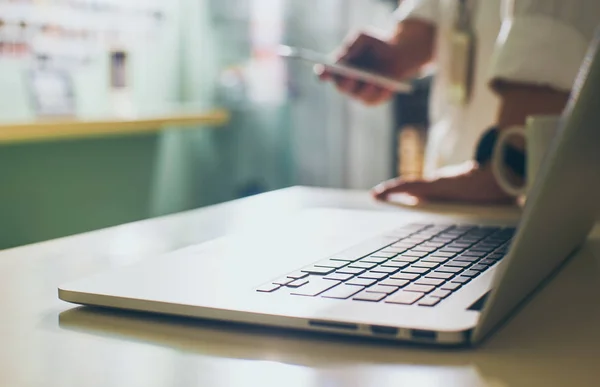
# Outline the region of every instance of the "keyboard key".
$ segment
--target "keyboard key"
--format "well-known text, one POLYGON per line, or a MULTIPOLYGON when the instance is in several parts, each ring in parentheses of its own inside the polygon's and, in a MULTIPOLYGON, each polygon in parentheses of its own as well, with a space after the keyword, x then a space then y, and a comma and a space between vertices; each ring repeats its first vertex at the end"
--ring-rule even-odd
POLYGON ((431 247, 420 245, 422 246, 418 246, 412 249, 411 251, 418 252, 423 252, 430 253, 435 251, 438 249, 435 247, 431 247))
POLYGON ((495 249, 500 246, 500 243, 492 243, 485 240, 481 242, 476 245, 482 248, 488 248, 495 249))
POLYGON ((439 286, 446 282, 442 279, 426 278, 421 278, 416 281, 415 280, 415 284, 420 285, 439 286))
POLYGON ((351 297, 359 292, 363 290, 363 288, 358 286, 341 285, 327 291, 321 295, 321 297, 335 299, 347 299, 351 297))
POLYGON ((403 287, 409 284, 411 280, 401 279, 390 279, 392 278, 381 281, 378 285, 396 287, 396 288, 403 287))
POLYGON ((504 256, 504 254, 494 253, 495 254, 491 254, 486 257, 488 259, 496 261, 502 259, 504 256))
POLYGON ((387 298, 385 302, 387 303, 407 305, 411 305, 413 304, 424 296, 424 293, 412 292, 408 292, 401 290, 391 296, 387 298))
POLYGON ((397 273, 395 274, 390 277, 391 279, 404 280, 410 280, 408 281, 414 280, 420 277, 420 274, 409 273, 405 273, 401 272, 402 273, 397 273))
POLYGON ((497 262, 495 260, 489 259, 488 260, 487 258, 480 261, 479 264, 484 265, 493 265, 497 262))
POLYGON ((453 291, 448 290, 438 289, 429 295, 432 297, 435 297, 443 299, 449 296, 452 292, 453 291))
POLYGON ((464 270, 463 268, 457 267, 453 267, 443 266, 439 268, 435 271, 438 272, 453 273, 455 274, 460 272, 464 270))
POLYGON ((458 248, 453 248, 445 247, 441 249, 440 248, 439 252, 444 253, 444 252, 449 253, 455 253, 457 254, 462 252, 466 249, 458 248))
POLYGON ((309 296, 316 296, 340 284, 340 282, 336 281, 325 280, 321 278, 310 278, 309 283, 291 292, 292 295, 309 296))
POLYGON ((477 246, 477 245, 472 247, 468 250, 478 252, 490 253, 495 249, 492 247, 485 247, 477 246))
POLYGON ((374 263, 362 262, 354 262, 356 263, 352 263, 348 266, 351 268, 359 268, 368 270, 373 268, 374 267, 378 265, 374 263))
POLYGON ((461 287, 461 284, 459 283, 454 283, 450 282, 452 283, 447 283, 441 286, 440 288, 441 290, 445 290, 454 291, 461 287))
POLYGON ((427 262, 421 261, 416 263, 415 263, 411 266, 414 267, 425 268, 432 269, 437 267, 441 264, 433 262, 427 262))
POLYGON ((468 256, 461 255, 453 259, 453 261, 457 261, 473 263, 479 260, 481 258, 477 257, 468 256))
POLYGON ((421 258, 426 256, 430 253, 426 252, 424 252, 412 250, 410 250, 402 254, 402 257, 414 257, 421 258))
MULTIPOLYGON (((390 253, 394 253, 397 255, 403 253, 409 249, 410 248, 408 248, 389 247, 388 247, 380 251, 383 252, 390 253)), ((412 249, 412 246, 411 247, 412 249)))
POLYGON ((279 289, 282 286, 275 284, 270 283, 262 286, 257 289, 258 292, 269 293, 273 292, 279 289))
POLYGON ((471 243, 467 243, 453 242, 446 247, 448 248, 452 248, 463 249, 463 250, 468 248, 472 245, 471 243))
POLYGON ((480 238, 468 236, 463 236, 455 240, 455 242, 462 243, 467 243, 472 244, 476 243, 480 241, 480 238))
POLYGON ((480 258, 482 257, 484 257, 488 254, 487 253, 478 251, 473 251, 469 250, 465 252, 460 255, 480 258))
POLYGON ((327 280, 346 281, 354 277, 354 275, 353 274, 349 274, 339 273, 336 272, 328 275, 323 278, 327 280))
POLYGON ((469 282, 472 278, 470 277, 459 276, 451 280, 451 282, 462 284, 465 284, 469 282))
POLYGON ((303 272, 311 274, 324 275, 330 274, 331 273, 335 271, 335 268, 323 267, 315 266, 311 266, 300 270, 303 272))
POLYGON ((405 243, 412 243, 415 245, 421 244, 422 243, 428 239, 428 237, 417 236, 416 234, 412 236, 400 242, 400 243, 404 242, 405 243))
POLYGON ((287 277, 295 279, 299 279, 308 277, 309 275, 310 274, 301 271, 297 271, 287 275, 287 277))
POLYGON ((282 277, 284 278, 281 278, 272 282, 272 283, 277 285, 284 286, 291 282, 295 281, 295 279, 287 277, 282 277))
POLYGON ((436 286, 424 285, 410 284, 403 289, 404 291, 408 291, 424 293, 428 293, 434 290, 436 286))
POLYGON ((489 266, 480 264, 477 264, 473 266, 469 269, 472 270, 482 272, 488 269, 489 266))
POLYGON ((368 272, 366 272, 358 276, 359 278, 372 279, 376 280, 380 280, 387 277, 388 275, 387 273, 383 273, 370 271, 368 272))
POLYGON ((412 263, 420 260, 420 258, 418 257, 413 257, 401 255, 397 257, 393 259, 392 258, 392 262, 405 262, 412 263))
POLYGON ((393 243, 392 239, 384 237, 378 237, 364 242, 357 245, 334 255, 328 259, 350 262, 354 262, 375 252, 387 246, 391 243, 393 243))
POLYGON ((396 253, 379 251, 370 255, 372 256, 370 257, 379 257, 388 259, 397 256, 395 255, 399 255, 396 253))
POLYGON ((452 260, 444 265, 447 267, 454 267, 465 268, 471 265, 473 263, 468 262, 458 261, 452 260))
POLYGON ((380 265, 383 267, 402 268, 406 267, 410 264, 407 262, 401 262, 389 261, 382 264, 380 265))
POLYGON ((424 274, 431 270, 427 268, 412 267, 410 267, 406 269, 403 269, 402 273, 420 274, 424 274))
POLYGON ((433 238, 427 243, 438 243, 444 245, 445 245, 453 241, 455 239, 453 238, 446 238, 437 236, 433 238))
POLYGON ((345 283, 348 285, 357 286, 361 286, 365 287, 370 286, 376 283, 378 281, 374 279, 360 278, 354 278, 345 283))
POLYGON ((347 265, 349 263, 342 261, 337 261, 329 259, 315 263, 317 264, 314 265, 318 267, 322 267, 338 269, 347 265))
POLYGON ((425 258, 420 262, 430 262, 439 263, 443 263, 449 260, 449 258, 437 257, 432 257, 430 256, 425 258))
POLYGON ((438 249, 446 245, 446 243, 442 242, 426 242, 422 245, 425 247, 431 247, 437 249, 438 249))
POLYGON ((486 243, 488 243, 492 245, 499 246, 504 245, 502 244, 506 243, 506 239, 502 238, 490 237, 491 238, 487 238, 483 241, 486 243))
POLYGON ((388 294, 380 293, 372 293, 365 291, 355 296, 351 299, 359 301, 378 302, 385 298, 388 294))
POLYGON ((450 258, 454 257, 458 254, 454 252, 443 252, 439 251, 434 253, 433 253, 427 258, 431 257, 435 257, 450 258))
POLYGON ((379 264, 385 262, 389 259, 387 258, 370 256, 368 257, 363 258, 357 262, 361 262, 374 263, 379 264))
POLYGON ((388 275, 393 274, 399 271, 400 269, 401 268, 393 267, 380 266, 371 270, 372 272, 377 273, 384 273, 388 275))
POLYGON ((420 300, 418 304, 419 306, 423 306, 432 307, 438 304, 441 300, 442 299, 434 297, 428 296, 426 296, 420 300))
POLYGON ((390 246, 390 247, 394 248, 403 249, 407 250, 412 248, 418 244, 418 242, 400 241, 402 242, 395 243, 390 246))
POLYGON ((448 273, 435 271, 434 272, 428 273, 426 276, 426 278, 438 279, 447 280, 452 278, 456 275, 452 273, 448 273))
POLYGON ((462 276, 475 278, 481 274, 479 271, 472 270, 468 270, 460 274, 462 275, 462 276))
POLYGON ((365 291, 369 292, 389 294, 391 294, 395 292, 399 289, 398 287, 388 286, 383 286, 379 284, 366 289, 368 290, 365 291))
POLYGON ((366 271, 366 269, 358 268, 345 267, 337 270, 336 273, 358 275, 366 271))
POLYGON ((305 278, 303 279, 297 279, 287 284, 286 287, 293 288, 298 288, 307 284, 309 281, 309 280, 305 278))

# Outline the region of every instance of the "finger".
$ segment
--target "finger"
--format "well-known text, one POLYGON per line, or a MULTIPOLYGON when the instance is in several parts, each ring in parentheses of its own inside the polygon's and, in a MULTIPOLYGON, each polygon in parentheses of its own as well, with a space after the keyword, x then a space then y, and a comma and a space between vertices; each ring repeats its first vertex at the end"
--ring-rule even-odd
POLYGON ((326 66, 325 66, 321 64, 318 64, 313 67, 314 74, 315 73, 321 81, 329 81, 333 80, 334 74, 330 71, 327 70, 326 66))
POLYGON ((379 184, 372 189, 371 193, 374 198, 378 200, 386 200, 389 193, 391 191, 396 187, 402 185, 403 181, 400 177, 395 179, 389 180, 379 184))
POLYGON ((394 97, 395 93, 391 91, 386 89, 382 89, 379 95, 379 99, 374 101, 373 104, 377 105, 388 101, 394 97))
POLYGON ((435 182, 421 180, 407 181, 400 179, 395 179, 384 183, 383 183, 373 189, 373 196, 378 200, 388 200, 389 195, 402 193, 405 194, 423 199, 428 199, 438 194, 439 188, 435 182))
POLYGON ((339 76, 334 76, 334 80, 337 88, 340 92, 348 95, 355 96, 360 93, 361 89, 364 87, 364 83, 350 78, 339 76))
POLYGON ((392 97, 393 93, 383 88, 370 84, 366 84, 360 91, 357 96, 362 102, 368 105, 375 105, 379 104, 388 100, 392 97))
POLYGON ((372 52, 383 43, 380 40, 369 35, 364 34, 360 34, 342 49, 338 54, 338 61, 341 62, 357 64, 365 62, 364 64, 371 61, 372 52))

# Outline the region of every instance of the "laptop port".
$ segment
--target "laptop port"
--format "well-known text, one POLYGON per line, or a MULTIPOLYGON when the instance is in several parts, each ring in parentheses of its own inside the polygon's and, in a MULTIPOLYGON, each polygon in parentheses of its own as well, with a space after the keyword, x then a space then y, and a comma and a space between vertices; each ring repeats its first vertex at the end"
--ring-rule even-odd
POLYGON ((372 333, 376 335, 394 336, 398 336, 399 329, 394 327, 380 326, 371 325, 371 329, 372 333))
POLYGON ((358 330, 358 326, 355 324, 342 323, 334 322, 322 321, 310 320, 308 325, 319 328, 324 328, 340 330, 358 330))
POLYGON ((434 341, 437 339, 437 335, 435 331, 421 330, 416 329, 412 330, 412 337, 415 339, 430 341, 434 341))

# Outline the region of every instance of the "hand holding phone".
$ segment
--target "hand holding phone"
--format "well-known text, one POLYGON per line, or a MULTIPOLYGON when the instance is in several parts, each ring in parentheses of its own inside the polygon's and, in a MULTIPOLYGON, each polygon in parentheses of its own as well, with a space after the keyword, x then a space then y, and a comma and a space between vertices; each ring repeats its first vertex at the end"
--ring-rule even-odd
POLYGON ((328 56, 311 50, 286 46, 281 46, 279 52, 282 57, 295 58, 307 61, 319 66, 322 79, 332 77, 336 77, 349 80, 347 90, 341 90, 351 94, 358 91, 356 86, 361 86, 365 92, 369 92, 375 94, 374 92, 384 93, 386 97, 390 98, 395 93, 408 93, 412 90, 412 86, 408 83, 399 81, 389 76, 384 75, 369 69, 372 68, 377 69, 377 67, 361 63, 370 60, 366 55, 355 55, 355 58, 351 58, 352 48, 357 52, 357 47, 350 46, 348 50, 343 55, 341 60, 335 60, 328 56), (360 65, 351 64, 354 62, 360 65))

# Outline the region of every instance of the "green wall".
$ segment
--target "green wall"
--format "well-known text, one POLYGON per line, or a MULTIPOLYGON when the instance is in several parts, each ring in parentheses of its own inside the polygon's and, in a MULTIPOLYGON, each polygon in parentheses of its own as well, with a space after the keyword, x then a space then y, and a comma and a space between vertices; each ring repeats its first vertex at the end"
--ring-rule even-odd
MULTIPOLYGON (((158 134, 4 145, 0 145, 0 249, 36 242, 213 204, 239 197, 247 185, 257 182, 266 190, 292 185, 289 112, 287 103, 263 105, 247 102, 232 106, 220 97, 218 81, 221 69, 228 66, 244 64, 248 61, 247 20, 227 21, 216 18, 211 6, 221 0, 165 0, 168 16, 165 31, 155 46, 137 47, 131 51, 131 75, 135 107, 145 112, 160 110, 175 103, 189 103, 203 110, 217 106, 231 108, 232 122, 224 128, 197 127, 197 130, 168 128, 158 134)), ((110 108, 108 89, 108 57, 101 57, 88 67, 75 73, 78 109, 81 114, 98 115, 110 108)), ((0 60, 0 119, 5 121, 32 118, 22 78, 24 62, 0 60)))
POLYGON ((0 246, 4 248, 73 234, 143 218, 149 214, 151 199, 149 188, 153 181, 153 167, 156 161, 157 136, 120 138, 0 146, 0 177, 2 188, 0 192, 0 207, 1 221, 0 246))

